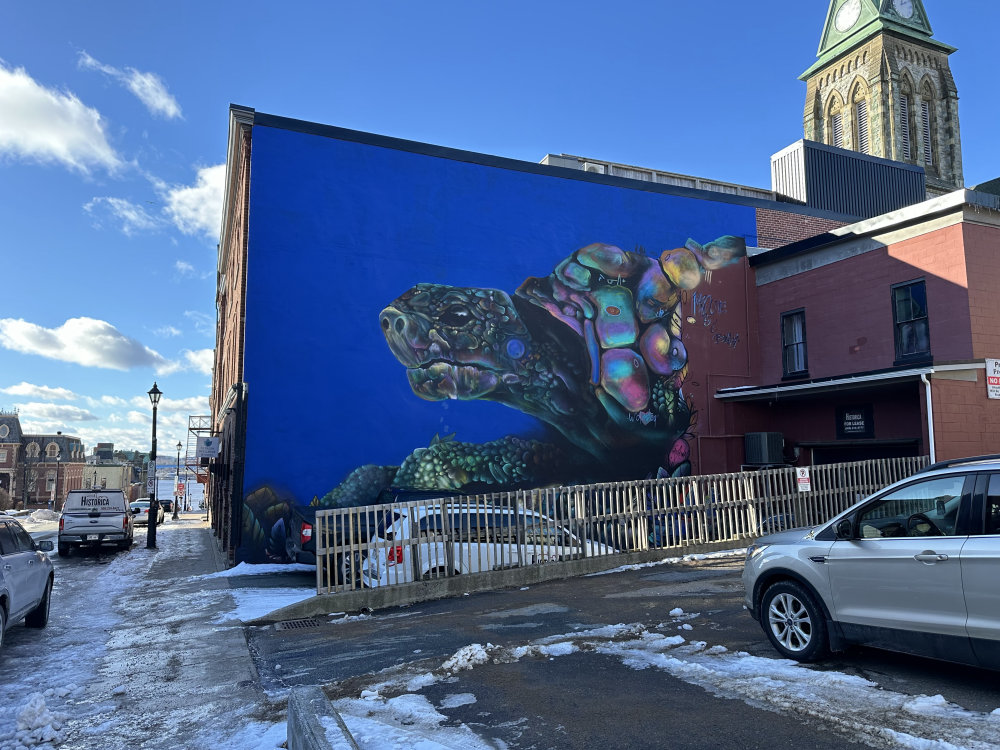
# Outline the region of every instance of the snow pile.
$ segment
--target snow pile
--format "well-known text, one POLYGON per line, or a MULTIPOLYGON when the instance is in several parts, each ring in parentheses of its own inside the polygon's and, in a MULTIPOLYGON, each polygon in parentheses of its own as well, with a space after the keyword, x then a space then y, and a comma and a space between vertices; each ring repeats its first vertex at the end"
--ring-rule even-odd
MULTIPOLYGON (((0 749, 5 750, 19 748, 35 748, 46 750, 60 746, 65 739, 63 729, 68 716, 64 713, 51 711, 48 707, 43 693, 36 692, 29 695, 26 702, 17 713, 16 728, 0 735, 0 749)), ((45 692, 51 697, 55 693, 51 689, 45 692)))
MULTIPOLYGON (((413 748, 420 750, 485 750, 496 747, 491 743, 487 743, 465 726, 440 726, 448 718, 437 711, 426 697, 413 694, 406 694, 390 699, 377 698, 366 700, 344 699, 333 703, 361 750, 406 750, 413 748)), ((329 740, 334 747, 343 747, 343 735, 335 719, 330 716, 321 719, 329 740)), ((474 696, 465 694, 454 697, 456 706, 475 702, 474 696)))
POLYGON ((626 565, 612 569, 589 574, 584 577, 592 577, 637 570, 665 565, 731 558, 743 560, 746 556, 746 548, 727 550, 710 553, 697 553, 676 557, 670 557, 647 563, 641 563, 626 565))
POLYGON ((47 509, 40 509, 34 511, 24 519, 25 522, 35 524, 41 524, 51 522, 58 521, 60 514, 55 511, 47 509))
POLYGON ((479 664, 486 664, 489 660, 489 655, 486 651, 495 647, 491 644, 487 643, 485 648, 480 644, 476 643, 462 648, 442 664, 441 669, 451 673, 463 670, 470 669, 479 664))
POLYGON ((316 573, 316 566, 298 563, 280 564, 253 564, 242 562, 232 568, 214 573, 190 577, 191 580, 220 578, 289 573, 316 573))

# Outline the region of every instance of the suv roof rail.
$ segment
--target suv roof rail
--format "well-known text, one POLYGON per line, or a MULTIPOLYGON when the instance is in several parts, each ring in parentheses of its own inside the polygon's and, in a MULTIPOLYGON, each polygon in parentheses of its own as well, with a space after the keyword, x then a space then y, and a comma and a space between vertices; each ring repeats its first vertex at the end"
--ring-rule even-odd
POLYGON ((1000 461, 1000 454, 990 454, 977 456, 951 459, 934 463, 916 472, 916 474, 924 473, 935 470, 968 464, 981 463, 991 461, 1000 461))

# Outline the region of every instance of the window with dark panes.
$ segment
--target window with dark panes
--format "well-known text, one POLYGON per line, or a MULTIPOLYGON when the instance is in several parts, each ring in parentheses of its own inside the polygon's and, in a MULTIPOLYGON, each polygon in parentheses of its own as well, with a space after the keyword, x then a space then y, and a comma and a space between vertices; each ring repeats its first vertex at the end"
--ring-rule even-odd
POLYGON ((805 321, 805 310, 797 310, 782 314, 781 322, 782 330, 783 374, 787 376, 805 373, 807 369, 805 321))
POLYGON ((9 555, 18 552, 18 546, 9 524, 4 523, 0 523, 0 555, 9 555))
POLYGON ((992 475, 989 483, 986 501, 985 522, 985 528, 984 530, 986 534, 1000 534, 1000 475, 992 475))
POLYGON ((926 358, 930 353, 926 290, 924 280, 893 286, 892 293, 895 334, 896 360, 902 360, 920 358, 926 358))
POLYGON ((35 547, 34 543, 29 534, 22 528, 11 523, 10 528, 13 534, 15 540, 21 552, 26 552, 33 551, 35 547))

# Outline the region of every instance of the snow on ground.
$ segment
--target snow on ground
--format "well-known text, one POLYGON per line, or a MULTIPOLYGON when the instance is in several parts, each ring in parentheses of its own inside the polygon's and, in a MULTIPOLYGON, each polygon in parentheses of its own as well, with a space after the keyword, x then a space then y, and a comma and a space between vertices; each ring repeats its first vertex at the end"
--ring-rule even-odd
MULTIPOLYGON (((138 544, 129 551, 76 552, 68 558, 54 558, 56 573, 49 626, 36 631, 17 624, 8 631, 0 659, 0 750, 118 750, 208 747, 224 750, 274 750, 285 741, 284 704, 276 706, 255 686, 242 630, 236 623, 221 627, 211 621, 221 613, 233 613, 239 608, 226 581, 199 581, 182 573, 212 540, 205 524, 188 521, 158 528, 158 549, 152 551, 138 544), (243 659, 233 645, 242 646, 243 659)), ((39 530, 30 523, 23 523, 33 533, 39 530)))
POLYGON ((202 579, 225 578, 240 576, 245 576, 294 573, 316 573, 316 565, 296 564, 253 564, 242 562, 232 568, 214 573, 197 576, 202 579))
MULTIPOLYGON (((243 578, 239 589, 230 588, 224 575, 184 575, 184 561, 197 553, 198 529, 162 526, 158 551, 135 547, 128 553, 58 560, 50 627, 35 632, 18 625, 9 631, 0 662, 0 750, 131 750, 135 748, 213 747, 222 750, 275 750, 285 741, 284 703, 260 692, 252 679, 240 680, 238 645, 246 649, 239 623, 313 594, 308 588, 251 588, 243 578), (175 578, 162 573, 174 568, 182 572, 175 578)), ((476 643, 460 648, 432 671, 417 671, 372 685, 357 697, 334 703, 360 747, 366 750, 459 748, 473 750, 497 746, 461 724, 456 726, 440 711, 477 703, 474 693, 448 693, 436 706, 420 692, 437 683, 452 682, 464 671, 522 659, 552 659, 585 650, 613 656, 632 669, 658 669, 722 696, 760 708, 822 719, 856 741, 911 750, 997 750, 1000 746, 1000 708, 987 714, 966 710, 937 695, 913 696, 886 690, 862 678, 729 650, 699 639, 690 622, 699 616, 676 608, 660 624, 623 623, 541 638, 513 648, 476 643)), ((670 559, 657 564, 743 555, 742 550, 670 559)), ((290 565, 277 570, 228 570, 229 575, 250 576, 255 572, 301 572, 290 565)), ((330 738, 341 736, 334 718, 324 721, 330 738)), ((43 525, 45 518, 24 523, 43 525)))
POLYGON ((584 577, 592 577, 637 570, 664 565, 678 564, 688 562, 733 558, 742 561, 746 556, 746 548, 725 550, 709 553, 694 553, 682 556, 665 558, 661 560, 646 563, 632 564, 589 574, 584 577))
MULTIPOLYGON (((882 689, 875 683, 843 673, 818 670, 787 660, 754 656, 676 634, 677 624, 696 615, 677 608, 670 613, 672 620, 652 627, 640 623, 620 624, 547 637, 514 648, 475 643, 459 649, 432 672, 399 675, 363 691, 359 699, 344 699, 334 703, 353 733, 357 728, 361 748, 405 748, 397 722, 415 721, 419 726, 417 737, 426 738, 428 730, 440 721, 438 711, 426 701, 405 703, 415 713, 401 718, 394 701, 417 694, 434 683, 452 681, 456 673, 492 663, 507 663, 528 658, 554 658, 579 651, 592 651, 616 657, 626 666, 637 670, 659 669, 721 697, 741 700, 756 708, 822 719, 851 739, 878 747, 897 747, 912 750, 997 750, 1000 746, 1000 709, 987 713, 973 712, 947 702, 942 696, 913 696, 882 689), (402 692, 394 698, 382 697, 402 692)), ((438 708, 449 708, 477 701, 472 693, 445 697, 438 708)), ((438 744, 415 745, 428 748, 457 747, 449 737, 438 744)), ((486 747, 472 742, 468 747, 486 747)))

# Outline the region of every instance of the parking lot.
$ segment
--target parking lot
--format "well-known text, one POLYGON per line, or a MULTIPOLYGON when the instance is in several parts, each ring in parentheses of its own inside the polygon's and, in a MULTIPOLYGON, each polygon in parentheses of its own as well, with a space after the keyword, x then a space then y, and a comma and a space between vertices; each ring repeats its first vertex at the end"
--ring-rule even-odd
POLYGON ((418 693, 433 703, 442 714, 510 747, 659 747, 692 748, 790 746, 843 747, 855 744, 880 747, 913 746, 911 741, 948 741, 964 747, 995 748, 1000 729, 1000 684, 995 673, 859 648, 810 668, 778 659, 759 628, 742 609, 741 556, 729 557, 660 565, 378 611, 248 628, 248 639, 264 690, 281 692, 295 685, 321 684, 334 699, 418 693))

